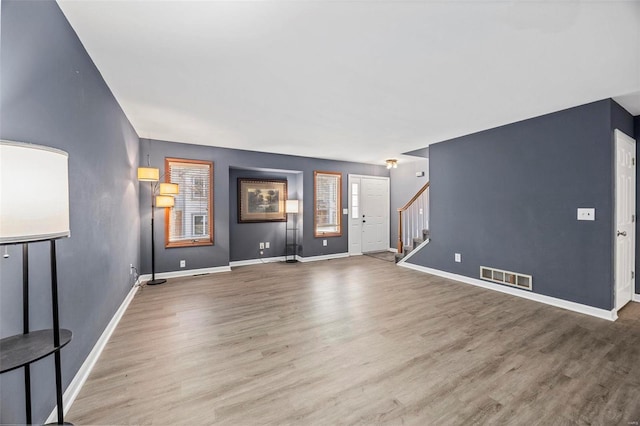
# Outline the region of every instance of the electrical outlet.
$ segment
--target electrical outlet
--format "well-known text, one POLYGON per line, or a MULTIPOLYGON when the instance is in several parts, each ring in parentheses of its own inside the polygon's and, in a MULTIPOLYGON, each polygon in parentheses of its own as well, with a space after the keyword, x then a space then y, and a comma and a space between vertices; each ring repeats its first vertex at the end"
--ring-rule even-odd
POLYGON ((270 247, 270 242, 265 242, 265 249, 269 249, 270 247))
POLYGON ((265 244, 264 242, 260 242, 259 244, 259 248, 260 250, 264 250, 265 248, 265 244))
POLYGON ((454 257, 455 261, 456 262, 460 263, 461 261, 461 254, 459 253, 455 253, 454 257))
POLYGON ((327 240, 325 238, 323 241, 323 246, 327 246, 328 244, 327 240))
POLYGON ((590 221, 594 221, 595 219, 595 208, 578 208, 577 211, 577 220, 590 221))
POLYGON ((259 252, 261 256, 265 253, 264 252, 263 250, 259 250, 261 251, 259 252))
POLYGON ((186 267, 186 260, 180 260, 180 267, 182 268, 186 267))

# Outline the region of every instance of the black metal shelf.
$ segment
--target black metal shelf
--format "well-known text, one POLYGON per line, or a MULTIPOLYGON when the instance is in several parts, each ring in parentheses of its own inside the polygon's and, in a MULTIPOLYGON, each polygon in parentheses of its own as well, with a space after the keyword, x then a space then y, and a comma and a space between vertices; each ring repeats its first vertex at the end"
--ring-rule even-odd
POLYGON ((60 346, 54 346, 54 329, 45 329, 7 337, 0 340, 0 374, 28 365, 58 351, 72 340, 72 331, 65 329, 60 329, 60 346))

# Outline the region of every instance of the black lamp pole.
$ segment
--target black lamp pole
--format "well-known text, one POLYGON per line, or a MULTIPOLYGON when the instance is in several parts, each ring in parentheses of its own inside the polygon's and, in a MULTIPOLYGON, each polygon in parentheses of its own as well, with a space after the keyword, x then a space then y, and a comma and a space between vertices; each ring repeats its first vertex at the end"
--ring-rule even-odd
POLYGON ((151 194, 151 244, 152 266, 152 275, 151 280, 147 282, 147 285, 156 285, 166 283, 167 279, 155 279, 155 259, 154 224, 154 214, 155 210, 154 197, 155 191, 153 182, 150 182, 151 194))

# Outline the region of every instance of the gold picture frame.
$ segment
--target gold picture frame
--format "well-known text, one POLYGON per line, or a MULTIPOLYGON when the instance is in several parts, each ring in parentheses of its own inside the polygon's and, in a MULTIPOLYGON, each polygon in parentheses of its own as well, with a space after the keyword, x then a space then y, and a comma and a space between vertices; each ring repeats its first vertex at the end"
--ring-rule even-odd
POLYGON ((287 197, 287 181, 276 179, 262 179, 238 178, 238 223, 279 222, 285 222, 286 218, 285 205, 287 197))

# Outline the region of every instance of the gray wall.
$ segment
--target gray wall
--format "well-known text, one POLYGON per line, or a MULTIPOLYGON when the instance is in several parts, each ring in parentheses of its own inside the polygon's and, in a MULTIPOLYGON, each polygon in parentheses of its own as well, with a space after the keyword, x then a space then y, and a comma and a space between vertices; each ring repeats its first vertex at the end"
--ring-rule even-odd
MULTIPOLYGON (((62 327, 72 330, 74 339, 62 351, 62 375, 65 388, 70 382, 132 286, 133 280, 129 273, 129 263, 137 265, 139 258, 139 230, 138 187, 135 174, 138 163, 139 139, 56 3, 52 1, 3 1, 1 8, 1 53, 0 138, 35 143, 63 149, 69 153, 70 203, 71 214, 70 221, 71 237, 57 242, 60 296, 60 319, 62 327)), ((21 251, 19 246, 9 246, 10 259, 0 259, 0 338, 22 332, 21 251)), ((31 329, 51 328, 51 318, 48 243, 30 244, 31 304, 31 329)), ((42 423, 56 404, 53 356, 32 364, 33 420, 42 423)), ((24 424, 23 369, 0 375, 0 424, 24 424)))
POLYGON ((429 180, 429 159, 423 158, 407 163, 403 162, 395 169, 391 169, 390 174, 390 213, 391 223, 389 248, 397 248, 398 232, 398 214, 397 209, 403 207, 429 180), (425 176, 421 177, 416 177, 416 172, 425 172, 425 176))
MULTIPOLYGON (((215 246, 164 249, 164 226, 156 226, 156 272, 179 271, 179 260, 186 259, 187 269, 209 268, 228 265, 231 257, 230 248, 230 238, 234 238, 234 247, 241 253, 255 252, 254 242, 245 242, 240 238, 230 234, 230 177, 229 168, 293 170, 303 173, 302 191, 304 195, 301 222, 304 234, 299 241, 303 247, 303 253, 305 257, 348 252, 348 227, 343 225, 343 235, 339 237, 327 237, 328 246, 322 247, 322 239, 313 237, 313 170, 333 171, 342 172, 342 206, 347 207, 347 193, 348 174, 357 174, 379 176, 389 176, 389 171, 383 166, 248 151, 145 139, 140 139, 141 159, 145 164, 148 153, 153 166, 164 168, 164 157, 210 160, 214 162, 214 206, 215 246)), ((143 273, 150 273, 150 189, 144 184, 140 190, 141 230, 141 261, 143 273)), ((164 219, 164 213, 160 210, 156 218, 160 224, 164 219)))
POLYGON ((477 278, 481 264, 532 275, 534 292, 609 310, 613 307, 612 223, 613 183, 613 152, 612 117, 614 106, 610 99, 589 104, 436 144, 430 146, 431 243, 410 259, 410 263, 477 278), (596 222, 576 221, 577 207, 596 207, 596 222), (455 252, 462 254, 462 263, 454 263, 455 252))
MULTIPOLYGON (((235 261, 282 256, 285 256, 285 222, 243 223, 238 223, 238 203, 237 182, 238 178, 280 179, 287 180, 288 199, 302 199, 304 194, 298 193, 299 181, 303 181, 303 174, 266 171, 259 171, 229 168, 229 231, 231 236, 230 243, 230 260, 235 261), (263 250, 264 254, 260 257, 259 242, 270 242, 270 248, 263 250)), ((290 229, 295 220, 294 216, 290 214, 289 223, 290 229)), ((298 232, 298 238, 302 241, 302 235, 298 232)), ((294 238, 291 232, 289 239, 294 238)))

